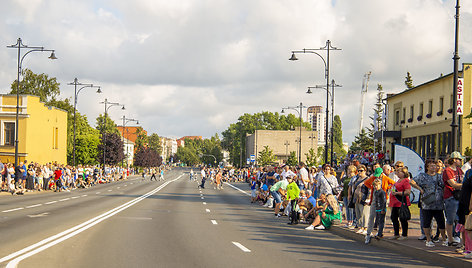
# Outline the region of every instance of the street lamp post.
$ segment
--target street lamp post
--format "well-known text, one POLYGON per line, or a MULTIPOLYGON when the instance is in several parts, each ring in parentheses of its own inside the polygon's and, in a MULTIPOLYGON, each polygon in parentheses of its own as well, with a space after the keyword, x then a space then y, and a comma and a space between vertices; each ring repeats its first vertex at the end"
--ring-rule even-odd
MULTIPOLYGON (((318 56, 322 59, 325 66, 325 68, 326 88, 329 88, 329 80, 330 56, 329 58, 330 54, 329 55, 330 50, 342 50, 332 46, 330 40, 327 40, 325 46, 317 49, 304 49, 300 51, 292 51, 292 55, 290 59, 288 60, 294 61, 299 59, 294 55, 297 53, 312 53, 318 56), (326 60, 318 53, 315 51, 320 51, 322 50, 327 50, 326 57, 327 55, 326 60)), ((328 123, 329 111, 328 107, 329 103, 329 97, 327 93, 326 100, 326 124, 325 135, 326 139, 325 144, 325 163, 329 162, 328 161, 328 145, 327 141, 328 135, 328 127, 329 129, 328 123)))
MULTIPOLYGON (((139 125, 139 121, 135 119, 127 118, 123 115, 122 119, 123 119, 123 126, 122 130, 123 144, 124 142, 124 133, 126 124, 130 122, 134 122, 138 125, 139 125)), ((127 169, 128 167, 128 147, 126 143, 126 155, 127 169)), ((122 165, 124 168, 124 160, 123 158, 122 165)), ((126 128, 126 130, 128 134, 128 130, 126 128)))
POLYGON ((284 144, 286 148, 286 154, 288 160, 288 147, 290 144, 288 140, 286 140, 284 144))
MULTIPOLYGON (((314 88, 319 88, 324 89, 327 91, 327 95, 331 95, 331 119, 330 142, 331 152, 330 157, 331 155, 331 160, 330 162, 332 166, 334 162, 333 156, 334 158, 334 91, 335 87, 342 87, 342 86, 335 83, 334 78, 331 82, 331 84, 327 87, 323 85, 317 85, 313 87, 308 87, 307 94, 311 94, 312 93, 311 89, 314 88), (331 86, 331 93, 329 90, 329 86, 331 86)), ((326 144, 328 140, 328 139, 326 137, 325 142, 326 144)), ((328 118, 326 120, 328 123, 328 118)))
POLYGON ((289 109, 294 110, 298 113, 299 117, 300 130, 299 131, 299 153, 298 158, 299 164, 301 161, 301 153, 302 155, 301 149, 301 145, 302 141, 301 137, 302 127, 302 109, 307 107, 305 106, 300 102, 299 106, 282 108, 282 112, 280 113, 284 113, 284 110, 289 109), (299 110, 296 109, 298 108, 299 110))
POLYGON ((101 93, 101 89, 100 86, 95 86, 92 84, 86 84, 78 82, 78 81, 77 77, 76 79, 75 77, 74 82, 68 83, 68 85, 74 85, 74 125, 73 144, 73 165, 76 166, 76 113, 77 99, 78 95, 83 88, 89 87, 94 88, 98 88, 96 93, 101 93), (77 86, 82 86, 82 87, 77 90, 77 86))
POLYGON ((29 53, 34 52, 51 52, 51 55, 47 58, 52 59, 58 59, 55 55, 55 50, 46 49, 43 47, 37 47, 24 45, 21 38, 17 38, 17 43, 13 45, 7 46, 7 48, 18 48, 17 74, 17 78, 16 101, 16 108, 15 131, 15 167, 18 166, 18 147, 19 139, 18 141, 19 121, 19 95, 20 75, 22 71, 22 63, 24 59, 29 53), (21 49, 23 48, 29 50, 21 57, 21 49))
POLYGON ((453 69, 453 105, 452 110, 453 108, 451 127, 451 152, 458 150, 457 133, 458 126, 457 121, 457 91, 459 60, 460 58, 458 54, 459 30, 459 18, 460 14, 459 13, 460 5, 459 0, 456 0, 456 4, 455 27, 455 49, 453 59, 454 66, 453 69))
POLYGON ((125 106, 122 104, 114 102, 108 102, 108 101, 106 98, 105 101, 99 103, 105 105, 105 111, 103 123, 103 132, 102 136, 103 146, 103 172, 105 176, 105 171, 106 153, 106 129, 107 113, 110 108, 116 106, 122 106, 122 110, 125 110, 125 106))

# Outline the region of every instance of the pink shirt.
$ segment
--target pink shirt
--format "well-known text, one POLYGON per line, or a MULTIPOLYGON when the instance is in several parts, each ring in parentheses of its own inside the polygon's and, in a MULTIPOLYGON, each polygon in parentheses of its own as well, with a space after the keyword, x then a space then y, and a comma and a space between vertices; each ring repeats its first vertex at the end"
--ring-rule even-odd
MULTIPOLYGON (((410 180, 406 178, 399 181, 394 184, 396 191, 397 192, 402 192, 411 189, 410 180)), ((390 200, 389 207, 401 207, 401 202, 402 196, 400 195, 393 195, 393 193, 390 193, 390 200)), ((408 206, 412 205, 410 204, 409 195, 405 195, 405 201, 407 205, 408 206)))

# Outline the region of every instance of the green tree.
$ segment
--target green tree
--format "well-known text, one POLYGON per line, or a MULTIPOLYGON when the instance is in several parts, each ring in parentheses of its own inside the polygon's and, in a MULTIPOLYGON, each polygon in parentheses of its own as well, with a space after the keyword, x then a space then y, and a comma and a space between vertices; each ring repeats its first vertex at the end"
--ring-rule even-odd
POLYGON ((274 155, 273 150, 268 147, 270 146, 264 146, 263 150, 259 152, 259 154, 257 160, 257 164, 260 166, 266 166, 271 164, 277 161, 277 157, 274 155))
POLYGON ((135 148, 138 149, 144 148, 149 146, 148 145, 149 139, 148 139, 144 130, 142 127, 137 127, 135 133, 137 136, 135 143, 135 148))
MULTIPOLYGON (((381 84, 378 84, 377 90, 376 101, 376 102, 373 109, 373 116, 369 118, 373 121, 370 125, 370 128, 367 128, 369 133, 368 137, 372 138, 372 144, 374 144, 374 138, 375 132, 380 131, 382 131, 383 127, 383 122, 384 106, 383 102, 384 94, 383 88, 381 84)), ((375 148, 372 147, 373 150, 374 148, 377 152, 383 149, 381 147, 381 142, 377 142, 375 148)))
POLYGON ((110 118, 108 114, 106 115, 106 119, 104 115, 100 114, 96 119, 96 129, 98 130, 103 134, 104 132, 108 134, 112 133, 114 134, 121 135, 120 131, 119 131, 115 122, 110 118))
MULTIPOLYGON (((46 74, 37 74, 33 73, 30 69, 24 69, 22 72, 22 76, 23 78, 19 86, 19 94, 28 94, 32 95, 39 96, 42 102, 47 102, 55 99, 60 93, 60 88, 59 90, 60 83, 58 83, 55 77, 50 77, 46 74)), ((11 90, 10 94, 17 94, 17 79, 11 85, 11 90)))
POLYGON ((148 135, 148 143, 150 148, 154 150, 160 155, 162 151, 162 148, 160 142, 160 138, 156 133, 152 133, 149 137, 148 135))
POLYGON ((347 153, 344 149, 342 134, 342 124, 341 119, 339 115, 335 115, 334 117, 333 130, 333 135, 334 141, 333 148, 335 153, 338 158, 343 158, 345 157, 347 153))
MULTIPOLYGON (((310 148, 308 152, 308 153, 305 154, 307 159, 306 162, 306 164, 308 167, 317 166, 317 154, 313 148, 310 148)), ((318 148, 320 148, 319 146, 318 148)))
POLYGON ((287 165, 292 166, 296 166, 298 164, 298 160, 296 154, 296 152, 295 151, 291 151, 289 156, 286 162, 287 165))
POLYGON ((366 132, 364 128, 363 127, 360 134, 356 136, 350 148, 350 150, 355 152, 364 151, 373 151, 374 146, 373 137, 372 137, 366 132))
POLYGON ((407 72, 405 79, 405 82, 404 82, 408 90, 409 89, 410 89, 414 87, 412 78, 410 72, 407 72))

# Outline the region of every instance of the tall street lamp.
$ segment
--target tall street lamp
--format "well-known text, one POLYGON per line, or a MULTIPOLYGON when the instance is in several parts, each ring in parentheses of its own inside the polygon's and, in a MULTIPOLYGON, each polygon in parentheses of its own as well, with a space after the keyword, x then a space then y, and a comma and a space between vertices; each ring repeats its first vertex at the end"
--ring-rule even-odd
MULTIPOLYGON (((329 91, 329 87, 327 88, 326 86, 322 85, 317 85, 313 87, 308 87, 307 94, 311 94, 312 93, 311 89, 314 88, 318 89, 319 88, 324 89, 327 91, 327 95, 331 95, 331 128, 330 133, 331 159, 330 164, 333 165, 334 161, 334 96, 335 90, 334 92, 335 87, 342 87, 342 86, 335 83, 334 79, 333 79, 330 84, 331 88, 331 92, 329 91)), ((326 145, 328 140, 326 137, 325 140, 326 145)), ((328 122, 328 119, 325 120, 328 122)))
POLYGON ((76 113, 77 99, 78 95, 83 88, 89 87, 94 88, 98 88, 96 92, 97 93, 101 93, 101 89, 100 86, 95 86, 92 84, 88 84, 80 83, 77 78, 74 78, 74 82, 68 83, 68 85, 74 85, 74 126, 73 143, 74 141, 73 148, 73 165, 76 166, 76 113), (77 91, 77 86, 83 86, 81 87, 80 87, 77 91))
MULTIPOLYGON (((131 122, 135 122, 138 126, 139 125, 139 121, 135 119, 127 118, 123 115, 122 119, 123 121, 122 135, 123 139, 123 144, 124 142, 124 134, 125 128, 127 123, 131 122)), ((128 147, 126 143, 126 155, 127 169, 128 167, 128 147)), ((124 168, 124 160, 123 158, 122 165, 124 168)), ((127 134, 128 133, 128 129, 126 129, 127 134)))
POLYGON ((214 155, 208 154, 201 154, 199 155, 200 157, 205 156, 210 156, 214 158, 215 164, 216 166, 218 164, 217 161, 216 157, 214 155))
POLYGON ((103 132, 102 136, 103 144, 103 171, 105 176, 105 171, 106 151, 106 127, 107 115, 108 111, 111 107, 118 106, 122 106, 122 110, 125 110, 125 106, 122 104, 114 102, 108 102, 108 100, 106 98, 105 101, 99 103, 105 105, 105 113, 103 123, 103 132))
POLYGON ((284 113, 286 109, 289 109, 294 110, 298 113, 299 117, 300 130, 299 133, 299 150, 298 161, 300 164, 301 160, 301 155, 302 153, 301 148, 302 138, 301 140, 302 124, 302 109, 307 107, 305 106, 300 102, 299 106, 282 108, 281 114, 282 113, 284 113), (297 110, 298 109, 300 110, 297 110))
POLYGON ((29 53, 34 52, 51 52, 51 55, 47 58, 52 59, 58 59, 55 55, 55 50, 46 49, 43 47, 28 46, 23 44, 21 38, 17 38, 17 43, 13 45, 7 46, 7 48, 18 48, 17 74, 16 105, 16 110, 15 133, 15 167, 18 166, 18 146, 19 142, 18 138, 19 122, 19 95, 20 75, 22 72, 22 63, 24 59, 29 53), (21 49, 23 48, 29 50, 21 57, 21 49))
MULTIPOLYGON (((327 40, 325 46, 317 49, 305 49, 298 51, 292 51, 292 55, 290 59, 288 60, 294 61, 299 59, 294 55, 297 53, 312 53, 318 56, 322 59, 325 66, 325 68, 326 88, 329 88, 329 79, 330 57, 330 50, 342 50, 332 46, 330 40, 327 40), (326 50, 326 59, 318 53, 315 51, 320 51, 322 50, 326 50)), ((329 97, 327 93, 326 100, 326 123, 325 136, 327 140, 328 136, 328 122, 329 112, 328 108, 329 102, 329 97)), ((327 141, 326 139, 325 145, 325 163, 329 162, 328 161, 328 145, 327 141)))
POLYGON ((453 69, 453 113, 451 125, 451 152, 459 149, 459 144, 457 141, 458 137, 457 136, 457 131, 458 127, 457 120, 457 92, 458 76, 459 60, 460 58, 458 54, 459 30, 459 18, 460 14, 459 13, 460 5, 459 0, 456 0, 456 4, 455 27, 455 47, 453 59, 454 66, 453 69))

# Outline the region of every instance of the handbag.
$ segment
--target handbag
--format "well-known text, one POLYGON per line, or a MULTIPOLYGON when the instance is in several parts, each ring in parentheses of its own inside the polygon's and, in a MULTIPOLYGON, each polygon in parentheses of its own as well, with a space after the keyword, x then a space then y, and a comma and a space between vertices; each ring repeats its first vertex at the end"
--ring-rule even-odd
POLYGON ((409 208, 406 203, 405 201, 404 190, 402 193, 402 201, 399 213, 399 217, 401 221, 402 220, 407 221, 411 219, 411 214, 409 208))
POLYGON ((464 226, 465 230, 470 231, 472 231, 472 212, 470 212, 466 217, 464 226))
POLYGON ((330 187, 334 196, 338 196, 340 193, 338 189, 337 188, 333 188, 331 184, 327 178, 323 175, 324 178, 330 187))
POLYGON ((455 200, 460 200, 461 192, 461 190, 453 190, 453 191, 452 193, 455 200))

